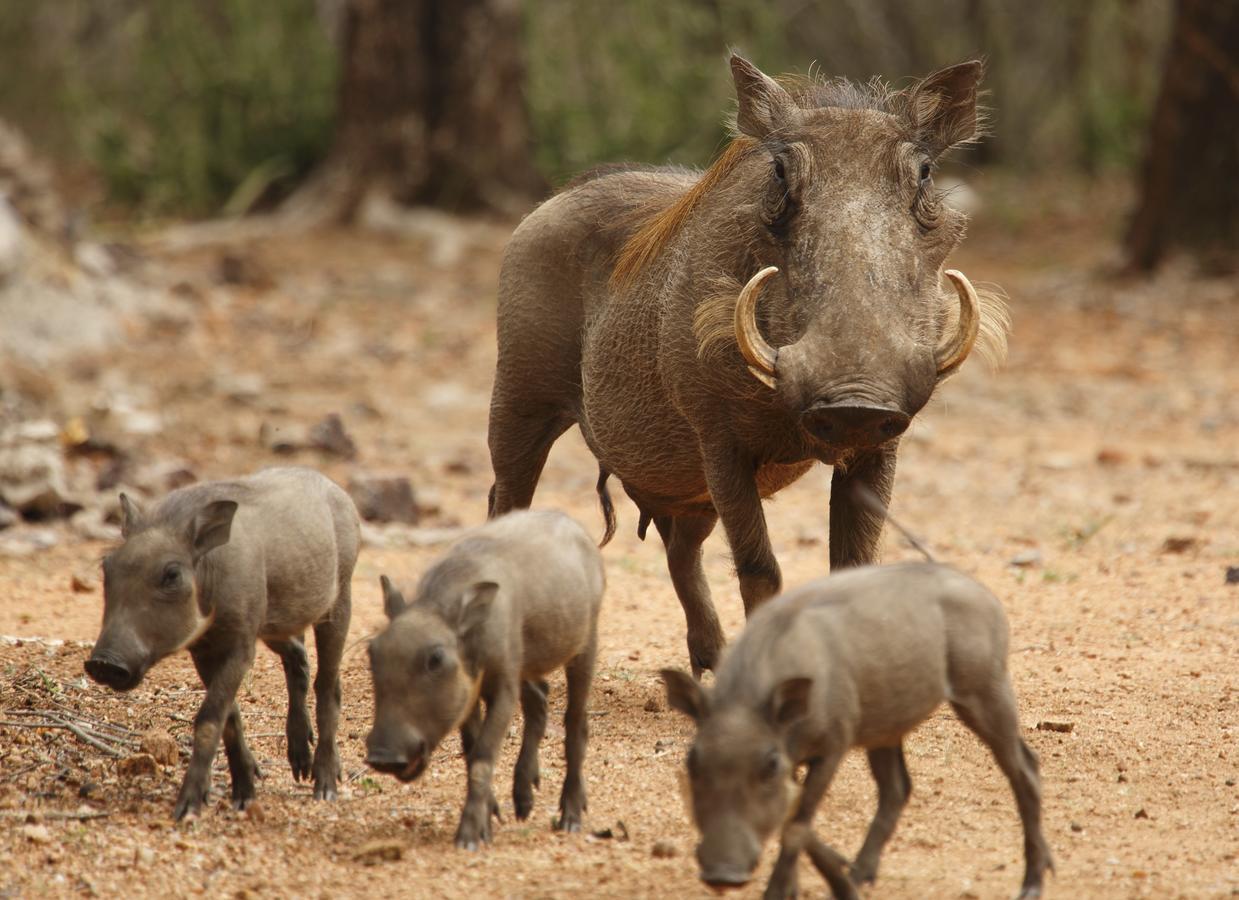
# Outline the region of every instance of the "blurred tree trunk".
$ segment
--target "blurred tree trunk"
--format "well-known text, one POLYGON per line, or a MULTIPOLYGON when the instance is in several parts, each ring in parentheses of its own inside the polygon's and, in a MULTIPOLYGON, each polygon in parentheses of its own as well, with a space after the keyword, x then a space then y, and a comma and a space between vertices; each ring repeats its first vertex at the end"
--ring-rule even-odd
POLYGON ((345 0, 337 4, 341 70, 336 132, 326 163, 291 204, 293 211, 349 221, 367 197, 376 193, 403 205, 431 205, 454 210, 522 210, 545 186, 533 163, 524 95, 520 0, 345 0))
POLYGON ((1239 26, 1239 0, 1178 0, 1172 37, 1168 48, 1162 83, 1152 117, 1147 154, 1140 182, 1140 198, 1126 238, 1126 248, 1131 265, 1139 270, 1152 270, 1172 246, 1192 253, 1206 265, 1234 269, 1239 263, 1239 26))

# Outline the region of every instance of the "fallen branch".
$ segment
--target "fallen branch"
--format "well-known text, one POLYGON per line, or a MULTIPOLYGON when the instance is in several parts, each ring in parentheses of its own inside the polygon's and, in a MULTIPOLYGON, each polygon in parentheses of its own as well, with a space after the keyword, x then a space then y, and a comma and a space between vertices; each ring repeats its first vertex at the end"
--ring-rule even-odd
POLYGON ((48 820, 90 820, 108 817, 110 813, 106 811, 45 811, 41 810, 33 811, 6 811, 0 811, 0 818, 7 819, 26 819, 32 817, 48 820))
POLYGON ((107 754, 115 758, 121 758, 126 755, 118 749, 90 735, 79 726, 69 721, 61 719, 61 724, 81 740, 107 754))
POLYGON ((0 725, 10 727, 64 729, 69 731, 81 740, 114 758, 121 758, 126 755, 119 749, 88 733, 77 724, 61 718, 55 718, 51 720, 42 720, 35 722, 23 722, 8 720, 0 721, 0 725))

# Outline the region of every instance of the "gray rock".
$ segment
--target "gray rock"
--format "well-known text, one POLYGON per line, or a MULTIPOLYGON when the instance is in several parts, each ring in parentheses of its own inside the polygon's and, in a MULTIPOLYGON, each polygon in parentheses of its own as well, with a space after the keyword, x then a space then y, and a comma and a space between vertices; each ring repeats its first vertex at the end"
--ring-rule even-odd
POLYGON ((420 511, 409 479, 403 476, 393 475, 359 474, 351 477, 348 486, 348 491, 363 519, 374 522, 401 522, 415 525, 420 517, 420 511))
POLYGON ((61 515, 67 499, 66 474, 62 451, 58 440, 59 428, 49 419, 19 424, 0 433, 0 500, 26 516, 46 518, 61 515))

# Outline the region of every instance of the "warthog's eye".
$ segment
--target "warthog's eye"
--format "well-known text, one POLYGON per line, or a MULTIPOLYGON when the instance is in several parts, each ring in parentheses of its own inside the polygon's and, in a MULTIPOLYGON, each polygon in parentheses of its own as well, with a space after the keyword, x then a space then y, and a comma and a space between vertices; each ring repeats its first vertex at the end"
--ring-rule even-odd
POLYGON ((160 589, 167 591, 172 590, 179 586, 181 579, 181 567, 176 564, 169 564, 163 571, 160 581, 160 589))
POLYGON ((427 654, 425 664, 426 670, 433 673, 439 670, 443 667, 446 655, 444 648, 440 646, 436 646, 427 654))
POLYGON ((932 183, 932 167, 929 159, 922 159, 919 164, 918 181, 915 197, 911 206, 911 212, 918 223, 923 229, 932 230, 940 223, 941 213, 941 206, 938 194, 932 183))
POLYGON ((778 236, 786 228, 795 212, 796 205, 789 182, 786 160, 781 156, 777 156, 773 159, 772 170, 773 175, 763 207, 762 216, 767 227, 778 236))

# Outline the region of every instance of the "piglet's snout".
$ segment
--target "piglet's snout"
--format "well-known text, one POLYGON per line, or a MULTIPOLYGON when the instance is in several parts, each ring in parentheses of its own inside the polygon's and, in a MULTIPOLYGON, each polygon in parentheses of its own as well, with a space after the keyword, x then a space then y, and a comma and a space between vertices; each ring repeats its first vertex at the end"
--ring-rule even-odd
POLYGON ((419 776, 425 768, 428 749, 424 740, 420 736, 410 735, 398 742, 390 742, 376 736, 372 731, 367 740, 367 765, 379 772, 390 774, 407 781, 419 776))
POLYGON ((126 690, 136 685, 139 673, 115 654, 96 651, 84 664, 85 671, 92 680, 116 690, 126 690))
POLYGON ((751 835, 740 835, 733 832, 725 843, 729 846, 720 847, 718 841, 712 841, 709 836, 698 845, 697 856, 700 869, 699 876, 702 881, 714 888, 723 889, 744 886, 750 879, 760 857, 760 847, 751 835))

